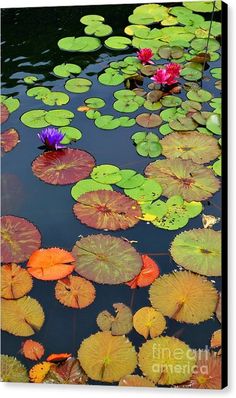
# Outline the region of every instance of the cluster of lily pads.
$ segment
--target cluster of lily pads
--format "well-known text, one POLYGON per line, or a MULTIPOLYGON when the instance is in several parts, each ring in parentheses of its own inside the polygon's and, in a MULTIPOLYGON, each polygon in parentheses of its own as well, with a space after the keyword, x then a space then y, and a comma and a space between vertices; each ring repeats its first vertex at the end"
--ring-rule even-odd
MULTIPOLYGON (((92 81, 79 76, 83 69, 78 65, 65 62, 53 68, 53 74, 64 81, 65 92, 57 92, 40 85, 33 75, 24 78, 25 83, 35 85, 25 93, 49 107, 67 105, 71 95, 78 99, 78 111, 85 113, 98 129, 110 130, 138 125, 136 133, 132 132, 130 144, 134 144, 138 156, 152 158, 142 174, 133 169, 122 169, 112 164, 97 164, 92 154, 77 148, 76 142, 83 137, 78 125, 70 126, 75 114, 69 109, 31 109, 21 115, 20 120, 26 126, 36 130, 44 146, 44 151, 32 161, 32 173, 43 182, 53 185, 71 185, 71 195, 74 200, 73 212, 78 221, 99 231, 74 242, 72 251, 54 247, 42 248, 40 231, 33 223, 23 218, 9 215, 2 217, 2 268, 2 329, 8 333, 26 338, 35 334, 44 326, 45 316, 41 303, 28 295, 33 285, 33 278, 43 281, 55 281, 55 298, 65 307, 79 311, 93 304, 96 299, 96 284, 125 285, 128 290, 149 287, 149 306, 139 308, 135 313, 125 303, 114 303, 112 309, 105 309, 96 316, 98 331, 82 341, 76 353, 59 353, 46 356, 40 342, 25 339, 21 352, 26 358, 36 362, 28 372, 24 365, 14 357, 2 355, 2 381, 86 384, 89 379, 124 386, 168 386, 207 388, 221 388, 221 330, 217 329, 212 336, 209 349, 204 350, 206 357, 202 359, 200 351, 195 350, 179 338, 168 335, 167 319, 186 324, 197 325, 213 318, 221 323, 221 297, 210 278, 221 276, 221 232, 212 229, 219 219, 211 215, 203 215, 204 205, 220 188, 221 162, 221 97, 214 98, 211 92, 203 88, 207 69, 212 61, 219 59, 221 23, 204 19, 199 13, 220 11, 220 1, 212 2, 184 2, 182 6, 168 7, 156 4, 147 4, 136 7, 128 19, 130 24, 124 30, 125 36, 112 36, 113 30, 100 15, 86 15, 79 20, 84 26, 85 36, 61 38, 57 43, 61 51, 86 53, 99 50, 103 45, 112 51, 139 50, 138 56, 130 55, 109 64, 97 77, 99 84, 120 88, 113 93, 112 105, 118 116, 100 113, 107 105, 103 98, 92 96, 82 100, 80 96, 92 89, 92 81), (160 275, 158 264, 146 254, 141 254, 130 241, 102 232, 126 230, 143 221, 158 229, 177 230, 186 226, 190 220, 202 214, 203 227, 182 231, 175 236, 170 245, 169 254, 176 265, 173 272, 160 275), (167 65, 180 65, 180 81, 170 85, 158 84, 153 78, 157 71, 166 71, 167 65), (160 358, 153 356, 155 346, 172 353, 177 349, 183 353, 181 360, 175 356, 160 358), (145 339, 138 352, 127 335, 133 330, 145 339), (153 55, 149 63, 142 62, 141 49, 149 49, 148 53, 153 55), (182 368, 181 372, 168 370, 170 364, 182 368), (203 377, 202 364, 208 365, 208 374, 203 377), (161 364, 164 360, 165 370, 153 371, 161 364), (142 376, 135 373, 138 366, 142 376)), ((19 106, 19 99, 2 96, 3 123, 19 106)), ((12 132, 2 133, 2 146, 5 152, 13 149, 12 132)), ((220 89, 221 68, 211 68, 210 73, 216 88, 220 89)))

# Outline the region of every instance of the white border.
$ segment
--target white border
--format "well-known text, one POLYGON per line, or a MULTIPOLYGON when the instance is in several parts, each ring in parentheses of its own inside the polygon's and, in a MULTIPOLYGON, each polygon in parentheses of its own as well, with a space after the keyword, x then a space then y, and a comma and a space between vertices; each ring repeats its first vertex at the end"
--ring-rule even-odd
MULTIPOLYGON (((212 397, 219 394, 224 394, 231 398, 236 391, 236 378, 235 374, 236 362, 236 340, 235 331, 236 319, 235 315, 236 295, 236 289, 235 285, 236 281, 236 258, 233 262, 233 243, 235 247, 236 204, 236 190, 235 186, 236 176, 236 125, 235 121, 236 113, 236 103, 235 99, 236 91, 236 53, 235 49, 236 33, 236 0, 227 0, 229 7, 228 14, 229 18, 229 124, 228 128, 229 140, 229 387, 221 391, 200 390, 156 389, 148 389, 107 387, 50 385, 19 384, 1 383, 0 388, 3 397, 28 398, 44 398, 55 396, 56 398, 75 397, 90 398, 96 395, 96 398, 113 397, 131 398, 147 396, 149 397, 180 398, 190 396, 208 396, 212 397)), ((1 0, 1 8, 35 7, 75 5, 104 4, 151 3, 151 0, 78 0, 76 1, 68 0, 1 0)), ((158 3, 165 3, 169 1, 159 0, 158 3)), ((179 2, 179 0, 172 0, 172 2, 179 2)), ((153 0, 153 3, 158 1, 153 0)))

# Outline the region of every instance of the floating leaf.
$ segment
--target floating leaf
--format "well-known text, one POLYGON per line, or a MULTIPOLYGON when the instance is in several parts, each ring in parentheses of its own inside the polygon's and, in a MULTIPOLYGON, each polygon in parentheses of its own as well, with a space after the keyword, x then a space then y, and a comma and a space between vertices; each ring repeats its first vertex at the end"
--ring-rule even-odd
POLYGON ((9 116, 9 112, 6 106, 1 103, 0 106, 1 104, 0 119, 0 124, 2 124, 6 122, 8 120, 9 116))
POLYGON ((166 322, 165 319, 162 314, 158 311, 151 307, 143 307, 137 311, 134 315, 133 320, 135 330, 140 334, 146 339, 150 336, 152 338, 154 338, 162 334, 166 326, 166 322))
POLYGON ((148 379, 142 376, 136 375, 128 375, 120 379, 119 384, 119 386, 130 387, 153 387, 156 385, 148 379))
POLYGON ((189 346, 182 341, 174 337, 164 336, 166 337, 161 336, 147 341, 141 346, 138 356, 139 367, 146 376, 156 384, 161 385, 171 385, 184 382, 188 380, 194 371, 196 360, 194 353, 191 350, 189 346), (177 352, 182 354, 180 355, 176 355, 177 352))
POLYGON ((92 23, 94 24, 89 24, 89 25, 85 27, 85 33, 89 35, 93 35, 97 37, 102 37, 110 35, 113 31, 112 27, 110 25, 99 23, 92 23))
POLYGON ((59 40, 57 44, 60 50, 68 51, 73 52, 90 52, 98 50, 101 46, 101 41, 97 38, 90 37, 86 36, 81 36, 79 37, 65 37, 59 40))
POLYGON ((186 67, 181 71, 181 76, 186 80, 191 81, 195 81, 200 80, 202 76, 202 72, 201 71, 194 68, 186 67))
POLYGON ((209 117, 206 122, 206 126, 209 130, 215 134, 220 135, 222 130, 221 122, 221 118, 219 114, 213 113, 209 116, 209 117))
POLYGON ((138 201, 139 203, 144 202, 151 201, 156 199, 161 195, 162 191, 161 185, 155 181, 146 179, 142 185, 136 188, 130 189, 126 189, 124 190, 126 195, 138 201))
POLYGON ((44 104, 52 106, 57 105, 63 105, 68 103, 70 99, 70 97, 66 94, 63 92, 58 92, 54 91, 53 93, 52 91, 44 97, 43 96, 42 100, 44 104))
POLYGON ((111 130, 116 128, 120 126, 120 121, 119 119, 115 119, 114 116, 108 115, 102 115, 104 116, 100 116, 95 119, 95 123, 96 127, 100 128, 101 129, 107 130, 111 130))
POLYGON ((167 95, 160 99, 160 101, 163 106, 170 107, 175 107, 181 105, 182 101, 182 99, 181 98, 170 95, 167 95))
POLYGON ((90 192, 92 192, 100 190, 108 190, 112 191, 113 190, 111 186, 111 185, 106 184, 102 184, 91 179, 84 179, 86 180, 82 180, 77 183, 72 187, 71 192, 72 197, 77 201, 79 197, 85 193, 90 192))
POLYGON ((145 128, 151 128, 159 126, 162 122, 162 120, 160 116, 156 114, 152 113, 151 114, 147 113, 144 113, 137 116, 136 119, 137 124, 145 128))
POLYGON ((146 255, 142 255, 142 261, 143 263, 142 268, 139 274, 132 280, 128 282, 126 282, 127 285, 131 287, 131 289, 135 289, 137 287, 144 287, 148 286, 159 276, 160 272, 160 270, 158 266, 155 261, 150 258, 150 257, 146 255))
POLYGON ((135 119, 127 117, 128 116, 124 116, 119 118, 118 119, 121 127, 131 127, 136 124, 136 123, 135 119))
POLYGON ((105 45, 109 48, 110 48, 114 50, 123 50, 127 49, 130 44, 131 44, 131 40, 129 38, 122 36, 113 36, 105 40, 105 45))
POLYGON ((41 243, 41 236, 38 230, 32 223, 28 221, 23 218, 12 216, 1 216, 1 250, 2 262, 6 263, 17 262, 22 262, 28 259, 32 253, 40 247, 41 243))
POLYGON ((17 336, 31 336, 36 332, 40 330, 44 322, 44 313, 42 308, 38 301, 28 296, 25 296, 21 298, 16 300, 8 300, 2 299, 2 330, 6 331, 17 336))
MULTIPOLYGON (((221 357, 207 350, 199 350, 197 353, 197 363, 195 367, 194 371, 189 381, 177 387, 200 389, 215 389, 220 390, 222 387, 222 368, 221 357)), ((194 2, 190 4, 194 4, 194 2)))
POLYGON ((59 131, 63 133, 65 135, 63 139, 60 142, 60 144, 69 144, 69 143, 78 141, 82 136, 82 132, 78 129, 74 127, 68 126, 64 127, 59 128, 59 131))
POLYGON ((138 154, 142 156, 156 157, 160 155, 162 151, 162 147, 160 143, 159 142, 159 137, 155 134, 150 132, 150 133, 139 132, 132 135, 131 138, 134 142, 136 145, 136 149, 138 154))
POLYGON ((69 92, 76 93, 84 93, 90 90, 92 83, 90 80, 82 78, 73 78, 66 81, 65 87, 69 92))
POLYGON ((35 365, 30 369, 29 373, 30 381, 34 383, 42 383, 47 375, 52 365, 51 363, 45 361, 35 365))
POLYGON ((167 18, 168 18, 168 8, 158 4, 144 4, 146 5, 141 5, 136 7, 133 12, 134 13, 129 16, 129 22, 135 24, 149 25, 156 22, 159 22, 167 18))
POLYGON ((152 181, 158 182, 162 186, 164 196, 170 197, 174 195, 180 195, 187 201, 201 201, 210 198, 220 187, 220 183, 213 174, 211 170, 201 165, 198 165, 190 160, 175 159, 171 160, 158 160, 148 165, 145 170, 145 174, 152 181))
POLYGON ((221 71, 222 71, 220 67, 216 67, 218 68, 212 68, 210 71, 211 75, 216 79, 221 79, 222 74, 221 71))
POLYGON ((91 174, 91 178, 95 181, 99 183, 106 184, 114 184, 120 181, 122 177, 120 173, 120 169, 117 167, 113 165, 103 164, 105 165, 101 165, 94 168, 91 174))
POLYGON ((190 117, 183 117, 176 115, 177 116, 176 120, 170 120, 169 127, 174 130, 181 131, 188 131, 195 130, 198 124, 190 117))
POLYGON ((38 78, 35 76, 25 76, 27 77, 23 77, 25 78, 23 79, 26 84, 34 84, 37 80, 38 82, 38 78))
POLYGON ((125 305, 121 303, 116 303, 118 304, 113 304, 113 308, 114 308, 116 314, 115 316, 111 315, 108 311, 105 310, 100 313, 99 314, 96 320, 97 324, 102 331, 111 331, 112 336, 113 335, 123 335, 127 334, 131 331, 133 326, 132 313, 130 308, 125 305))
POLYGON ((170 251, 173 258, 176 263, 193 272, 208 276, 221 276, 221 235, 220 231, 216 231, 209 229, 192 229, 194 230, 185 231, 175 237, 172 243, 170 251))
POLYGON ((105 20, 103 16, 98 15, 94 14, 88 15, 83 16, 80 20, 81 23, 85 25, 89 25, 97 23, 98 24, 102 23, 105 20))
POLYGON ((187 92, 187 98, 190 100, 198 102, 206 102, 212 99, 212 95, 209 91, 201 89, 197 89, 199 90, 191 90, 187 92))
POLYGON ((141 258, 134 248, 127 242, 120 238, 114 237, 107 235, 90 235, 76 242, 72 253, 76 260, 75 268, 76 272, 87 279, 100 283, 113 284, 118 284, 130 280, 139 273, 142 266, 142 262, 141 258))
POLYGON ((25 295, 31 290, 33 285, 32 281, 32 277, 30 275, 27 271, 16 264, 12 263, 13 264, 6 264, 1 267, 1 297, 8 299, 17 299, 25 295))
POLYGON ((44 354, 44 349, 43 345, 33 340, 29 339, 25 341, 24 341, 22 345, 22 349, 21 350, 25 358, 35 361, 37 361, 41 359, 41 358, 44 354))
POLYGON ((81 68, 79 65, 68 63, 63 63, 54 67, 53 72, 56 76, 63 78, 70 77, 71 74, 76 75, 80 73, 81 72, 81 68))
POLYGON ((0 103, 4 105, 8 109, 9 113, 11 113, 15 111, 19 108, 20 104, 20 103, 19 99, 15 98, 11 97, 13 96, 8 97, 3 95, 1 95, 0 103))
POLYGON ((99 332, 85 339, 82 343, 78 351, 78 357, 82 367, 88 376, 93 380, 108 382, 118 381, 126 375, 133 372, 136 367, 137 361, 137 356, 134 348, 129 340, 124 336, 114 336, 109 332, 99 332))
POLYGON ((33 161, 32 166, 32 170, 35 176, 47 183, 55 185, 61 185, 72 184, 85 178, 88 177, 95 164, 94 158, 88 153, 84 151, 77 149, 71 149, 67 148, 56 151, 50 151, 46 152, 39 156, 33 161))
POLYGON ((95 191, 85 193, 78 198, 76 203, 73 207, 74 215, 83 223, 90 227, 98 229, 110 230, 114 231, 120 229, 126 229, 132 227, 138 223, 141 215, 141 210, 139 204, 134 200, 118 192, 107 190, 97 190, 95 191))
POLYGON ((27 264, 27 268, 29 273, 34 277, 41 280, 55 280, 66 277, 68 275, 73 271, 74 267, 71 263, 74 261, 74 257, 70 253, 63 249, 55 248, 50 248, 46 249, 41 249, 37 250, 31 255, 27 264))
POLYGON ((20 119, 23 124, 29 127, 34 128, 43 128, 49 126, 50 122, 47 122, 45 119, 46 114, 47 116, 47 112, 48 111, 38 109, 34 110, 28 111, 23 114, 20 119))
POLYGON ((69 275, 69 276, 58 281, 55 287, 55 295, 57 299, 62 304, 68 307, 77 308, 84 308, 90 305, 94 301, 96 292, 94 287, 92 283, 83 278, 76 276, 69 275))
POLYGON ((163 45, 165 46, 160 46, 158 50, 158 54, 161 58, 168 59, 172 59, 170 58, 177 59, 178 59, 182 57, 184 53, 184 51, 182 47, 176 46, 167 46, 163 45))
POLYGON ((87 376, 82 369, 78 360, 72 357, 70 357, 64 362, 56 366, 55 365, 50 367, 50 370, 47 375, 44 381, 48 383, 61 384, 86 384, 88 378, 87 376))
POLYGON ((1 148, 4 153, 9 152, 14 149, 16 145, 20 142, 20 137, 18 133, 15 129, 11 128, 1 133, 1 148))
POLYGON ((220 153, 220 149, 218 143, 216 139, 210 136, 206 136, 196 131, 191 132, 187 133, 176 132, 162 139, 160 143, 162 146, 162 154, 166 157, 172 159, 177 158, 186 159, 190 159, 194 162, 199 164, 204 163, 208 163, 218 157, 220 153))
POLYGON ((27 370, 23 364, 18 360, 15 357, 6 355, 1 355, 1 381, 4 382, 25 383, 29 381, 27 370))
POLYGON ((40 100, 44 100, 42 99, 51 93, 51 92, 49 88, 41 86, 37 86, 32 88, 27 91, 27 95, 31 97, 35 97, 35 99, 40 100))
POLYGON ((143 175, 138 173, 134 170, 124 169, 125 170, 120 170, 119 172, 121 176, 122 177, 120 181, 116 182, 116 185, 121 188, 125 189, 136 188, 140 186, 144 183, 145 179, 143 175))
POLYGON ((158 310, 164 315, 174 319, 180 322, 184 322, 193 324, 197 324, 206 320, 210 319, 215 309, 217 300, 217 292, 212 283, 202 276, 186 271, 179 272, 175 272, 161 276, 152 284, 149 291, 151 304, 154 308, 158 310))
POLYGON ((210 344, 211 348, 214 348, 221 347, 222 343, 222 331, 223 330, 219 329, 217 330, 212 334, 210 344))
POLYGON ((67 359, 72 357, 72 354, 66 353, 60 353, 58 354, 50 354, 46 359, 46 361, 54 363, 59 363, 65 361, 67 359))
MULTIPOLYGON (((183 2, 184 7, 185 7, 190 10, 197 12, 211 12, 213 11, 214 3, 211 1, 199 1, 195 2, 183 2)), ((216 1, 215 4, 216 10, 214 11, 217 11, 221 9, 221 1, 216 1)))
POLYGON ((90 108, 94 109, 98 109, 104 107, 105 105, 105 101, 103 99, 95 97, 91 97, 93 98, 89 98, 84 101, 86 105, 90 108))

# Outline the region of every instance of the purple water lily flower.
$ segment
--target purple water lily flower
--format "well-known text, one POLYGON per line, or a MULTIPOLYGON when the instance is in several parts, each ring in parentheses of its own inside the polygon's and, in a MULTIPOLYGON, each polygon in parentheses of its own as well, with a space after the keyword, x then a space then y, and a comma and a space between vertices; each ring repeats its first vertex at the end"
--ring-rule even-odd
POLYGON ((54 150, 65 148, 65 146, 61 145, 60 144, 60 143, 64 137, 64 134, 60 132, 57 128, 51 127, 50 127, 42 130, 38 135, 39 138, 42 142, 48 149, 54 150))

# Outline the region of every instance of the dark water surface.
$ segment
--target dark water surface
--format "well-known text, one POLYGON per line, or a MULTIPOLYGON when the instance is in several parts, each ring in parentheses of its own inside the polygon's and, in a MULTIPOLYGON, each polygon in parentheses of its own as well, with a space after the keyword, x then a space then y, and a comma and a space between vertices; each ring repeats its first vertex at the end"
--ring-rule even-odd
MULTIPOLYGON (((83 113, 76 110, 87 97, 101 97, 107 102, 102 114, 121 115, 112 108, 114 90, 122 89, 123 85, 111 87, 97 83, 97 75, 113 60, 118 60, 135 53, 128 50, 121 53, 109 50, 104 47, 93 53, 70 53, 58 50, 57 41, 62 37, 83 35, 84 26, 78 22, 82 16, 88 14, 96 14, 103 15, 107 24, 113 26, 113 35, 122 35, 124 27, 128 24, 128 18, 136 4, 118 6, 68 7, 2 10, 2 51, 3 55, 2 68, 2 95, 16 95, 20 102, 20 107, 13 113, 4 125, 4 129, 15 128, 20 134, 21 142, 14 150, 2 157, 2 183, 3 193, 2 213, 23 217, 34 223, 42 234, 42 247, 60 247, 70 251, 80 235, 96 234, 101 232, 81 224, 72 213, 73 200, 70 194, 71 186, 55 186, 46 184, 34 176, 31 169, 31 163, 41 152, 37 135, 37 130, 26 127, 19 119, 24 112, 33 109, 58 109, 59 107, 46 106, 40 101, 26 95, 26 90, 31 87, 20 80, 29 75, 34 75, 43 80, 38 83, 57 91, 65 91, 64 86, 66 79, 56 78, 52 73, 53 67, 64 62, 77 63, 82 69, 80 76, 89 78, 93 83, 91 90, 84 94, 70 94, 70 102, 60 108, 71 110, 75 115, 71 126, 80 128, 84 136, 73 147, 86 150, 94 156, 97 164, 113 164, 121 168, 131 168, 142 173, 150 159, 138 156, 130 138, 133 133, 141 129, 136 125, 130 128, 120 128, 110 131, 99 130, 83 113)), ((40 302, 45 312, 45 322, 41 330, 32 338, 42 343, 45 347, 47 355, 54 352, 70 352, 75 354, 83 339, 98 331, 96 320, 98 313, 105 309, 112 310, 112 303, 122 302, 130 306, 132 290, 126 285, 113 286, 96 284, 96 298, 93 304, 82 310, 71 309, 63 306, 55 299, 54 292, 55 282, 47 282, 34 279, 34 286, 29 295, 40 302)), ((139 241, 135 246, 140 253, 153 253, 152 258, 156 260, 163 274, 178 268, 169 255, 153 255, 157 253, 167 253, 171 242, 175 236, 184 230, 202 227, 201 216, 190 220, 187 226, 176 231, 169 231, 155 228, 152 224, 141 222, 133 228, 120 232, 107 232, 107 234, 139 241)), ((181 324, 173 320, 167 320, 167 335, 175 335, 194 348, 204 348, 208 343, 213 332, 219 328, 218 320, 211 319, 198 325, 181 324)), ((2 350, 4 354, 15 355, 30 368, 33 363, 25 359, 19 352, 23 338, 2 332, 2 350)), ((148 287, 136 290, 133 307, 133 311, 150 304, 148 298, 148 287)), ((204 213, 220 216, 219 210, 221 193, 217 192, 210 203, 204 202, 204 213)), ((133 330, 128 336, 138 349, 145 340, 133 330)), ((215 88, 212 79, 203 83, 203 87, 218 97, 219 91, 215 92, 215 88)), ((216 287, 220 289, 219 278, 210 278, 216 282, 216 287)), ((221 65, 217 62, 211 63, 212 67, 221 65)), ((130 116, 135 116, 141 111, 137 111, 130 116)), ((185 92, 180 95, 186 99, 185 92)), ((220 229, 220 223, 215 229, 220 229)), ((208 110, 207 103, 204 108, 208 110)), ((211 76, 207 71, 206 76, 211 76)))

